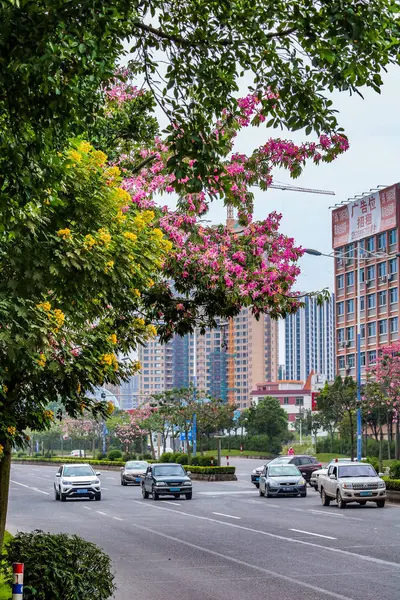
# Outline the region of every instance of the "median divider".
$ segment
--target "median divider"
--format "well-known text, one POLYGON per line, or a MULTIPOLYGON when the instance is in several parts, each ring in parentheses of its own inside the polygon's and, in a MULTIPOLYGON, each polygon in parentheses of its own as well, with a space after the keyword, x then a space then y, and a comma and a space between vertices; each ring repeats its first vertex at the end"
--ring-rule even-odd
MULTIPOLYGON (((83 459, 77 459, 56 457, 54 458, 26 458, 28 459, 19 458, 11 460, 13 464, 23 464, 48 466, 50 464, 57 466, 64 464, 71 463, 75 464, 80 463, 90 464, 93 466, 100 467, 104 470, 116 471, 120 471, 121 467, 125 465, 125 461, 114 461, 83 459)), ((234 466, 210 466, 182 465, 186 470, 191 472, 191 477, 193 480, 212 481, 237 481, 234 466)), ((151 460, 146 461, 152 463, 158 462, 151 460)))

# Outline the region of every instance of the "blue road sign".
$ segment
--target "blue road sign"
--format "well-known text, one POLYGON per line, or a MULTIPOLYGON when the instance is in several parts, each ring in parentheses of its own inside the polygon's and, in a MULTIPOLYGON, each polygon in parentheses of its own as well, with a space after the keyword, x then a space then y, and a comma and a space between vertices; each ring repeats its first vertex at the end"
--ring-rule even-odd
POLYGON ((239 418, 241 413, 240 410, 235 410, 234 413, 233 419, 234 421, 238 421, 239 418))

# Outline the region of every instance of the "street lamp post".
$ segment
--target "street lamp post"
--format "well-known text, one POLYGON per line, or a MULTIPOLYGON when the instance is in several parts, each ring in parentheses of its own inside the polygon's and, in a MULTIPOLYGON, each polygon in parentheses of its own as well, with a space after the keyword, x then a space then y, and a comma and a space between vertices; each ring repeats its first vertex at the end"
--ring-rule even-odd
MULTIPOLYGON (((362 458, 362 421, 361 398, 361 287, 360 274, 361 252, 361 245, 359 240, 357 243, 357 254, 356 259, 347 256, 348 260, 356 261, 357 271, 357 291, 356 300, 357 304, 356 319, 356 333, 357 341, 356 345, 357 361, 357 406, 357 459, 359 463, 362 458)), ((347 255, 334 252, 331 254, 326 254, 314 249, 304 249, 306 254, 314 256, 324 256, 335 259, 339 257, 343 259, 347 255)), ((400 257, 400 253, 396 253, 392 255, 387 254, 383 252, 375 254, 364 249, 365 256, 363 256, 363 260, 367 260, 370 258, 381 258, 400 257)))

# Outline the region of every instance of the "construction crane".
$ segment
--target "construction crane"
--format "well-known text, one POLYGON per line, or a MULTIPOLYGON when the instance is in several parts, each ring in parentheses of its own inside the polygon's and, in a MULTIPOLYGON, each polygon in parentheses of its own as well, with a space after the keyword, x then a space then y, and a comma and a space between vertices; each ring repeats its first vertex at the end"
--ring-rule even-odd
MULTIPOLYGON (((229 318, 227 324, 223 324, 227 327, 227 332, 225 345, 227 353, 227 378, 228 382, 227 391, 227 398, 230 405, 235 405, 235 364, 234 341, 234 318, 229 318)), ((327 195, 335 195, 335 191, 299 187, 281 183, 269 184, 269 188, 278 189, 285 191, 291 191, 327 195)), ((233 229, 235 226, 234 206, 227 206, 227 218, 226 225, 228 229, 233 229)))

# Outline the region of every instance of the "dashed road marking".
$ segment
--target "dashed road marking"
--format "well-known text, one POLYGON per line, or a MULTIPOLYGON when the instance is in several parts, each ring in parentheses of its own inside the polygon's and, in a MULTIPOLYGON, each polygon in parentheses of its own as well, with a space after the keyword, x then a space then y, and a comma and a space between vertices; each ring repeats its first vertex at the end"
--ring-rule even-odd
POLYGON ((307 531, 295 529, 292 528, 288 530, 291 531, 304 534, 322 538, 333 540, 336 540, 337 538, 330 536, 319 534, 307 531))
POLYGON ((220 516, 222 516, 234 519, 241 520, 241 517, 236 516, 223 513, 215 512, 211 513, 220 516))
POLYGON ((96 511, 97 513, 103 515, 103 516, 107 516, 107 513, 100 511, 96 511))

